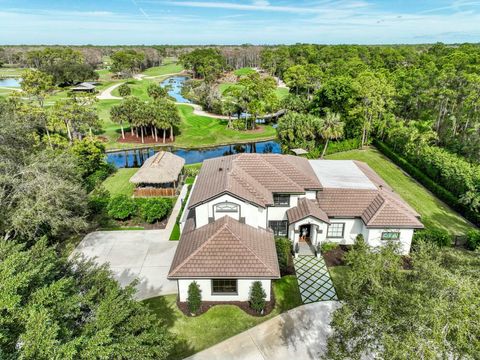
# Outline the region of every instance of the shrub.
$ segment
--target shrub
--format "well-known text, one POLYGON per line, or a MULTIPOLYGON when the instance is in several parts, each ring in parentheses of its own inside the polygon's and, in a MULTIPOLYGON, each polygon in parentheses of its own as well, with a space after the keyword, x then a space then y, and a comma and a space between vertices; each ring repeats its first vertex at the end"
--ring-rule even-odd
POLYGON ((476 250, 480 248, 480 230, 472 230, 467 233, 467 240, 466 244, 468 249, 472 250, 476 250))
POLYGON ((119 220, 123 220, 127 219, 136 214, 137 208, 135 201, 126 195, 118 195, 110 199, 109 203, 107 208, 109 216, 115 219, 119 220))
POLYGON ((361 144, 361 142, 359 138, 354 138, 352 139, 347 139, 339 141, 333 141, 329 142, 326 153, 327 155, 330 154, 352 150, 360 148, 361 144))
POLYGON ((325 243, 321 243, 320 247, 321 251, 321 253, 325 253, 327 252, 335 249, 338 248, 339 244, 338 243, 330 242, 323 242, 325 243))
POLYGON ((131 95, 131 88, 125 83, 121 85, 120 85, 118 89, 119 93, 119 94, 121 97, 125 97, 131 95))
POLYGON ((238 130, 242 131, 246 130, 246 128, 245 121, 241 119, 237 119, 232 121, 232 127, 234 130, 238 130))
POLYGON ((195 281, 194 281, 189 284, 188 290, 187 305, 189 310, 191 314, 197 314, 200 309, 202 300, 201 297, 201 290, 197 282, 195 281))
POLYGON ((289 264, 290 266, 291 247, 291 243, 289 239, 285 238, 276 238, 275 241, 276 248, 279 266, 281 272, 284 273, 287 271, 289 264))
POLYGON ((249 303, 251 308, 252 309, 258 313, 260 313, 264 310, 266 302, 266 293, 260 281, 254 281, 251 286, 250 291, 249 303))
POLYGON ((374 145, 385 155, 391 160, 438 197, 459 212, 469 220, 478 225, 480 224, 480 214, 473 211, 466 205, 460 202, 456 196, 433 180, 423 171, 410 163, 407 160, 396 153, 387 145, 379 140, 375 140, 374 145))
POLYGON ((418 243, 420 241, 434 243, 441 247, 450 246, 452 242, 452 238, 448 231, 440 229, 434 228, 422 230, 415 232, 413 240, 414 243, 418 243))
POLYGON ((96 188, 89 194, 88 199, 88 206, 90 214, 91 215, 103 214, 106 213, 110 200, 110 193, 102 186, 96 188))
POLYGON ((172 208, 172 200, 165 198, 148 198, 144 199, 136 199, 136 202, 139 209, 139 214, 143 221, 150 223, 164 219, 170 212, 172 208))

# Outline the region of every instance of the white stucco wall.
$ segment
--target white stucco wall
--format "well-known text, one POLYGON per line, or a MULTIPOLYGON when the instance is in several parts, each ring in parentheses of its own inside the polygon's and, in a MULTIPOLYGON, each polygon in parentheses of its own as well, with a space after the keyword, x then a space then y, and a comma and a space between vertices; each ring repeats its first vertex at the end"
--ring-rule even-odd
POLYGON ((344 234, 343 238, 329 238, 326 236, 323 241, 332 242, 336 242, 340 244, 349 245, 353 245, 358 234, 362 233, 366 239, 366 235, 364 232, 364 225, 362 219, 345 219, 331 218, 330 223, 345 223, 344 230, 344 234))
POLYGON ((399 242, 400 249, 399 250, 402 255, 406 255, 409 254, 414 231, 413 229, 366 229, 366 234, 365 238, 370 246, 375 247, 383 246, 389 242, 381 239, 382 232, 400 232, 400 240, 392 240, 392 242, 399 242))
POLYGON ((266 300, 269 301, 271 296, 271 279, 237 279, 237 285, 238 295, 216 295, 212 294, 212 286, 211 279, 178 279, 178 284, 179 298, 181 302, 187 301, 188 293, 188 287, 191 282, 195 281, 199 284, 203 301, 249 301, 250 287, 254 281, 261 281, 267 296, 266 300))
POLYGON ((238 220, 241 217, 245 217, 245 223, 256 228, 266 228, 266 209, 254 205, 240 200, 230 195, 222 195, 204 204, 200 205, 195 208, 196 224, 197 228, 208 224, 208 219, 211 217, 216 220, 223 216, 228 215, 238 220), (217 213, 215 210, 215 204, 230 202, 239 205, 239 213, 217 213))

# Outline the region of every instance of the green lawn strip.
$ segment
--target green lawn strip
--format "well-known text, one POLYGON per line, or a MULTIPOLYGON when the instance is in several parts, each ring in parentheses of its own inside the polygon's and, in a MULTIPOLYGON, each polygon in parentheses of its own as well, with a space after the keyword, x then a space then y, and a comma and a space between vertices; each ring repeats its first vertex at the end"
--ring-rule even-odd
POLYGON ((175 224, 170 235, 169 240, 176 241, 180 239, 181 232, 180 227, 180 221, 187 202, 191 191, 191 186, 188 185, 193 184, 194 178, 192 177, 188 177, 185 182, 185 186, 189 186, 187 193, 183 201, 179 212, 177 216, 175 224))
POLYGON ((0 96, 7 96, 11 94, 11 93, 16 90, 14 90, 2 88, 0 88, 0 96))
POLYGON ((245 67, 235 70, 234 73, 235 75, 240 76, 248 75, 255 72, 255 70, 253 68, 249 67, 245 67))
POLYGON ((189 148, 213 146, 223 144, 232 144, 242 142, 246 142, 264 140, 269 140, 275 138, 276 132, 271 125, 261 126, 263 131, 239 131, 231 129, 227 129, 227 120, 222 120, 204 116, 194 115, 192 106, 184 105, 178 105, 182 121, 179 129, 180 133, 175 140, 175 146, 189 148))
POLYGON ((346 280, 349 274, 350 270, 349 266, 336 266, 328 268, 328 269, 339 300, 343 300, 345 295, 345 292, 346 280))
POLYGON ((472 228, 471 224, 441 201, 421 185, 405 173, 397 166, 375 148, 371 148, 366 150, 355 150, 338 153, 326 156, 329 159, 348 159, 357 160, 365 162, 374 170, 408 203, 421 215, 421 220, 426 227, 435 227, 447 230, 453 234, 459 235, 464 234, 472 228))
POLYGON ((150 68, 144 71, 142 74, 148 76, 159 76, 167 74, 171 74, 180 72, 184 69, 182 65, 178 63, 172 62, 170 63, 159 66, 150 68))
POLYGON ((170 359, 181 359, 207 348, 263 322, 285 311, 302 304, 295 276, 286 276, 281 279, 274 281, 273 287, 276 300, 276 307, 269 315, 262 317, 253 317, 234 305, 218 305, 213 307, 205 313, 196 317, 187 317, 176 307, 176 295, 169 295, 148 299, 144 301, 176 336, 178 342, 170 359))
POLYGON ((11 77, 16 77, 16 78, 20 77, 23 71, 27 69, 23 68, 9 67, 0 67, 0 78, 11 77))
POLYGON ((113 174, 106 179, 103 183, 103 185, 108 192, 113 196, 124 194, 122 195, 133 196, 134 184, 130 183, 129 180, 138 170, 138 168, 120 168, 113 174))

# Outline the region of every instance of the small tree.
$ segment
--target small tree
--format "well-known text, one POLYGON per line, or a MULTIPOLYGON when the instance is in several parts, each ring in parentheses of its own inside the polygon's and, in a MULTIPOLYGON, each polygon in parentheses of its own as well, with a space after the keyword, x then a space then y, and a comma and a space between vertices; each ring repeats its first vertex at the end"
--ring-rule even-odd
POLYGON ((194 281, 189 284, 188 291, 188 295, 187 302, 188 308, 191 314, 195 314, 200 310, 201 302, 202 302, 201 295, 201 290, 197 282, 195 281, 194 281))
POLYGON ((125 83, 118 87, 120 96, 123 97, 125 97, 131 95, 131 88, 125 83))
POLYGON ((249 300, 250 306, 253 310, 259 313, 263 312, 266 302, 266 293, 263 288, 262 284, 260 281, 256 281, 252 283, 250 290, 250 296, 249 300))
POLYGON ((286 238, 276 238, 275 241, 277 255, 279 266, 281 272, 284 273, 286 272, 290 263, 291 249, 291 245, 292 247, 290 240, 286 238))
POLYGON ((479 248, 480 248, 480 230, 472 230, 467 233, 467 243, 466 241, 467 248, 469 248, 471 250, 475 250, 479 248))

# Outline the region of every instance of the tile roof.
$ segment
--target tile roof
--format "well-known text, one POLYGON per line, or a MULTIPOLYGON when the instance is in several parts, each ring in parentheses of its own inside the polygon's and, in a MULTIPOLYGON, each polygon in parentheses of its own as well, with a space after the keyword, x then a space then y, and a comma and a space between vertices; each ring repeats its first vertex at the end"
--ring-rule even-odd
POLYGON ((211 159, 204 161, 194 189, 191 194, 190 207, 193 207, 211 198, 221 194, 227 192, 263 207, 273 204, 273 193, 303 193, 308 189, 320 190, 322 186, 315 175, 307 159, 289 155, 271 154, 250 154, 239 154, 211 159))
POLYGON ((173 279, 177 278, 230 277, 279 278, 280 276, 273 233, 268 230, 258 229, 239 222, 229 216, 224 216, 214 222, 193 230, 193 221, 188 222, 184 229, 173 260, 168 277, 173 279))
POLYGON ((321 208, 326 212, 329 217, 361 217, 367 227, 398 227, 423 228, 423 224, 419 220, 419 214, 403 201, 399 195, 365 163, 357 161, 355 161, 356 166, 363 172, 376 187, 376 190, 360 189, 351 189, 325 188, 317 193, 317 201, 321 208))
POLYGON ((316 218, 326 223, 329 223, 329 219, 327 214, 319 207, 317 201, 305 198, 299 198, 297 206, 294 207, 287 210, 287 216, 289 223, 293 223, 303 219, 309 216, 316 218))

